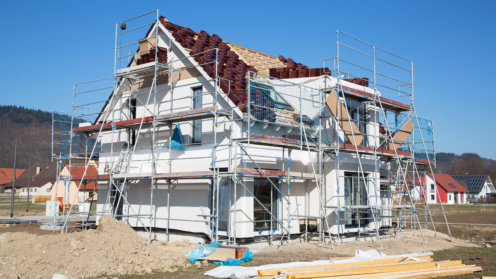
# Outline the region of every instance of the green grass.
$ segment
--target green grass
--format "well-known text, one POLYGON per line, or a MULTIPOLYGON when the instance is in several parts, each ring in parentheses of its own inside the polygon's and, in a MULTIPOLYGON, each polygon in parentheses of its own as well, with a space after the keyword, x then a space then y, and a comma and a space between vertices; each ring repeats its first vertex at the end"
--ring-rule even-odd
MULTIPOLYGON (((446 214, 459 214, 468 213, 489 212, 496 212, 496 206, 492 206, 472 205, 443 205, 446 214)), ((429 208, 433 210, 441 210, 441 205, 429 205, 429 208)), ((433 215, 442 214, 442 212, 433 212, 433 215)))
MULTIPOLYGON (((16 203, 20 203, 22 202, 26 203, 27 199, 14 199, 15 204, 16 203)), ((0 199, 0 203, 10 203, 11 201, 11 199, 0 199)))
POLYGON ((483 272, 477 272, 472 274, 446 277, 442 278, 455 278, 462 279, 477 278, 481 278, 481 276, 496 276, 496 248, 474 247, 457 247, 452 249, 442 250, 434 252, 433 258, 435 261, 448 260, 461 260, 463 264, 468 265, 474 265, 474 264, 483 268, 483 272), (473 261, 469 258, 482 258, 484 261, 473 261))
MULTIPOLYGON (((46 210, 46 206, 44 205, 34 204, 30 204, 29 207, 29 211, 44 211, 46 210)), ((14 205, 14 211, 25 211, 26 209, 26 204, 21 204, 23 205, 14 205)), ((10 204, 5 206, 0 206, 0 210, 10 210, 11 208, 10 204)))

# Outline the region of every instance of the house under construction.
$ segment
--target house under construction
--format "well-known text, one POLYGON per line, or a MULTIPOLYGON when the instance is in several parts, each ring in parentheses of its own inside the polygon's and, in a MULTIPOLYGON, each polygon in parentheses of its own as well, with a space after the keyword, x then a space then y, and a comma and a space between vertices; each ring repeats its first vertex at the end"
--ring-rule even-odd
POLYGON ((64 220, 71 214, 80 214, 84 225, 90 216, 110 215, 155 238, 171 239, 178 235, 225 242, 230 244, 264 241, 281 243, 293 239, 322 241, 330 244, 367 238, 377 238, 409 228, 423 229, 432 221, 429 206, 415 201, 416 182, 435 165, 434 132, 432 122, 417 117, 414 105, 413 62, 337 30, 337 56, 320 61, 322 67, 310 68, 289 58, 272 56, 222 40, 220 36, 203 31, 197 32, 170 22, 156 11, 116 24, 114 77, 74 85, 72 113, 69 118, 54 113, 54 147, 53 158, 74 168, 84 169, 81 176, 58 176, 59 180, 77 180, 81 188, 88 183, 98 181, 97 212, 77 210, 77 199, 64 201, 64 220), (98 159, 98 175, 91 175, 86 171, 98 159))

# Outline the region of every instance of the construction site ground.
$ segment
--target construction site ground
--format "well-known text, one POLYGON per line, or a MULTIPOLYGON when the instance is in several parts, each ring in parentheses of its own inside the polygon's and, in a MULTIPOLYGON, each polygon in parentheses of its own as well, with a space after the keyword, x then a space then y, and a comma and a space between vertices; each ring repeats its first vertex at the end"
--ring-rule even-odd
MULTIPOLYGON (((62 274, 76 278, 206 278, 199 273, 215 268, 215 264, 191 264, 187 262, 186 252, 198 246, 187 241, 170 243, 154 241, 149 245, 148 240, 139 236, 123 222, 105 217, 99 229, 80 232, 80 228, 70 228, 69 234, 40 230, 40 223, 8 225, 0 225, 0 278, 50 278, 54 274, 62 274)), ((469 243, 465 241, 493 241, 496 245, 496 226, 478 226, 454 225, 450 226, 454 241, 450 243, 445 225, 437 224, 438 237, 434 237, 434 231, 424 229, 427 245, 423 244, 420 231, 414 236, 411 230, 403 231, 400 236, 385 236, 381 241, 387 255, 432 251, 436 260, 462 260, 464 264, 477 264, 484 268, 483 273, 452 278, 477 278, 496 275, 496 246, 485 242, 469 243), (474 262, 469 258, 483 258, 483 261, 474 262)), ((362 241, 335 245, 335 251, 328 245, 318 246, 318 242, 302 243, 281 246, 278 250, 275 246, 250 249, 255 253, 254 259, 243 266, 255 266, 274 263, 321 260, 331 258, 353 256, 356 249, 367 250, 373 249, 380 250, 379 242, 362 241)), ((452 210, 446 209, 449 223, 457 223, 496 224, 495 212, 481 206, 459 207, 454 206, 452 210)), ((435 222, 443 221, 443 215, 435 215, 435 222)))

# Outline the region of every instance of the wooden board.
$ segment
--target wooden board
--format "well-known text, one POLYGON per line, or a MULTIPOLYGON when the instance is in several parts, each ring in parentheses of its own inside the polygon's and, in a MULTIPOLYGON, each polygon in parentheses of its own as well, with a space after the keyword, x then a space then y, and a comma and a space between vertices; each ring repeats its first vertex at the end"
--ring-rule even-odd
POLYGON ((389 149, 392 150, 398 149, 405 140, 412 134, 414 125, 412 121, 412 119, 409 119, 400 129, 394 136, 392 139, 393 142, 389 142, 389 149), (393 144, 394 141, 394 145, 393 144))
POLYGON ((340 101, 338 102, 338 97, 337 92, 333 89, 327 97, 325 102, 330 111, 334 115, 332 116, 337 116, 339 109, 339 125, 346 136, 352 145, 360 145, 363 140, 363 135, 361 135, 359 130, 355 123, 351 120, 347 110, 344 104, 340 101))
POLYGON ((300 273, 294 273, 288 274, 287 279, 315 278, 330 277, 334 276, 347 275, 354 275, 369 274, 390 272, 407 271, 416 271, 426 269, 440 268, 457 267, 462 266, 461 261, 447 261, 443 262, 419 262, 411 263, 413 262, 378 265, 366 266, 344 267, 331 269, 323 271, 310 272, 300 273))
MULTIPOLYGON (((276 275, 280 272, 287 271, 295 271, 300 270, 302 273, 306 270, 322 268, 333 268, 353 266, 361 266, 383 264, 394 263, 398 263, 402 261, 407 262, 412 262, 413 260, 403 257, 396 258, 380 259, 376 260, 357 262, 331 264, 310 266, 295 267, 275 269, 260 270, 258 271, 259 275, 267 276, 268 275, 276 275)), ((427 256, 425 257, 420 257, 417 259, 429 261, 433 258, 427 256)))
POLYGON ((197 259, 203 260, 220 261, 224 261, 228 259, 229 258, 235 259, 236 257, 236 250, 234 249, 219 246, 214 252, 210 254, 205 257, 199 258, 197 259))
POLYGON ((377 274, 356 275, 348 276, 340 276, 324 277, 320 277, 320 279, 364 279, 387 278, 392 278, 396 279, 403 278, 434 278, 444 276, 470 274, 474 272, 482 271, 482 268, 475 266, 463 266, 461 267, 440 268, 417 270, 419 271, 407 271, 389 272, 377 274))

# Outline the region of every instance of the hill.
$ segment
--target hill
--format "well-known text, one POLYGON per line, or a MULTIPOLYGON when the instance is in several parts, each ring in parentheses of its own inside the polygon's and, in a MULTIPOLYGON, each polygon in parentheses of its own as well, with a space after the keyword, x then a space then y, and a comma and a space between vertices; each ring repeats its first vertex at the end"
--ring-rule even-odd
POLYGON ((468 174, 472 175, 483 174, 488 174, 492 180, 496 182, 496 160, 489 159, 480 157, 478 154, 472 153, 466 153, 459 155, 452 153, 445 153, 441 152, 436 154, 437 165, 435 172, 442 173, 447 173, 453 175, 459 175, 468 174))
POLYGON ((45 162, 50 160, 51 152, 51 124, 52 116, 50 112, 43 111, 14 106, 0 106, 0 131, 2 131, 0 139, 0 167, 7 168, 12 168, 14 164, 14 153, 15 139, 18 138, 17 147, 17 168, 28 168, 30 159, 37 158, 36 162, 45 162))
MULTIPOLYGON (((0 129, 1 133, 0 142, 0 167, 5 168, 12 168, 14 161, 14 148, 15 138, 18 137, 17 164, 17 168, 27 168, 29 165, 29 160, 33 158, 37 158, 36 162, 45 162, 50 160, 51 152, 51 129, 52 114, 49 112, 14 106, 0 106, 0 129)), ((489 174, 492 179, 496 181, 496 160, 483 158, 476 154, 468 153, 457 155, 453 153, 447 153, 441 152, 436 154, 437 166, 434 172, 454 174, 489 174)), ((75 122, 83 121, 79 120, 75 122)))

